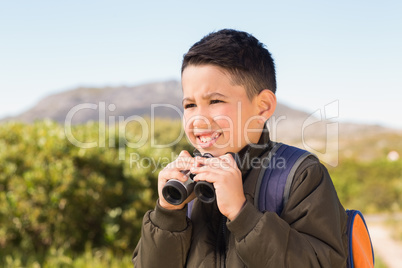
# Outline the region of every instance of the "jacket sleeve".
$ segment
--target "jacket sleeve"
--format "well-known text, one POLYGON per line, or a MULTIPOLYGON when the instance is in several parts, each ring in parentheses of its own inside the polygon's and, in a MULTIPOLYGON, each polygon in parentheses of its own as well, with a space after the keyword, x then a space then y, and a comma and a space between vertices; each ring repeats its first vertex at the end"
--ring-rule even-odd
POLYGON ((234 234, 236 252, 247 267, 346 267, 347 249, 346 226, 346 214, 338 199, 334 186, 325 167, 316 160, 308 158, 302 164, 296 172, 288 202, 285 206, 280 218, 276 213, 270 212, 260 213, 249 200, 234 220, 227 223, 227 227, 234 234))
POLYGON ((190 246, 192 227, 191 222, 186 216, 187 206, 180 210, 168 210, 161 207, 157 201, 157 204, 155 210, 149 211, 144 215, 141 233, 141 237, 134 251, 132 261, 135 267, 136 268, 154 268, 165 267, 168 262, 170 267, 184 267, 186 262, 187 254, 190 246))

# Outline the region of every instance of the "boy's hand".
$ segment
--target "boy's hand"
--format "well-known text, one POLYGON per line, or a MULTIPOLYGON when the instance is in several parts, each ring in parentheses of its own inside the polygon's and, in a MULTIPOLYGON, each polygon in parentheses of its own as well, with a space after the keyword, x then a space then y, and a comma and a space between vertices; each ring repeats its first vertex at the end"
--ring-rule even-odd
POLYGON ((229 153, 222 156, 214 158, 204 158, 198 157, 196 158, 197 164, 190 169, 190 173, 197 174, 194 178, 195 181, 206 181, 214 184, 218 207, 221 213, 226 216, 229 220, 233 220, 239 213, 246 200, 243 191, 242 176, 233 157, 229 153))
POLYGON ((176 210, 181 209, 190 201, 196 196, 192 193, 182 204, 178 205, 173 205, 167 202, 163 197, 162 190, 167 181, 171 179, 176 179, 184 182, 188 179, 186 175, 180 172, 184 170, 189 170, 194 167, 195 159, 186 151, 182 151, 179 155, 177 159, 169 164, 161 171, 158 176, 158 186, 159 204, 164 208, 172 210, 176 210))

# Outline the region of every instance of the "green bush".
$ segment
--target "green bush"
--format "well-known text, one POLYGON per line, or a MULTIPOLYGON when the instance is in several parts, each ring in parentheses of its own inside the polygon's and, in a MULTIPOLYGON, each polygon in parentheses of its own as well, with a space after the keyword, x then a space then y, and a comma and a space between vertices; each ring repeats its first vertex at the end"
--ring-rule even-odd
POLYGON ((333 181, 339 197, 345 208, 358 209, 365 212, 398 211, 402 210, 402 161, 389 161, 385 159, 379 159, 367 162, 350 159, 345 159, 340 162, 338 167, 329 169, 333 181))
MULTIPOLYGON (((64 250, 66 255, 83 252, 88 241, 93 248, 110 248, 114 253, 130 255, 139 238, 143 214, 154 206, 157 195, 156 188, 158 171, 178 154, 169 147, 157 149, 151 148, 150 136, 143 145, 136 148, 142 129, 133 123, 124 127, 117 125, 112 128, 93 123, 72 127, 69 140, 66 136, 64 127, 53 122, 45 121, 35 123, 31 125, 19 123, 8 123, 0 125, 0 221, 0 264, 18 252, 23 252, 20 261, 24 264, 33 257, 39 263, 44 263, 51 250, 64 250), (71 140, 82 142, 97 142, 94 148, 81 148, 73 144, 71 140), (119 135, 119 128, 125 129, 125 135, 119 135)), ((180 122, 158 122, 159 131, 165 130, 166 135, 158 134, 154 143, 165 144, 175 140, 180 130, 180 122)), ((179 143, 175 144, 176 150, 190 147, 182 137, 179 143)))

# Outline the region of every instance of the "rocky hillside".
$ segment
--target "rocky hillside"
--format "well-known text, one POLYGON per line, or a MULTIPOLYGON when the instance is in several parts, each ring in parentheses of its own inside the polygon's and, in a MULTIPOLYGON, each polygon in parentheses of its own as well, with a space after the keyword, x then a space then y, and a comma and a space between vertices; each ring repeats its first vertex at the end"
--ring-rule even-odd
MULTIPOLYGON (((73 124, 77 124, 84 123, 88 121, 95 121, 102 120, 102 116, 107 119, 111 116, 115 116, 118 122, 118 116, 128 117, 134 115, 151 115, 151 104, 165 104, 170 107, 181 107, 181 95, 180 84, 176 81, 169 81, 167 82, 153 83, 132 87, 123 86, 119 87, 93 88, 79 88, 48 96, 40 101, 32 108, 13 118, 7 118, 7 120, 14 120, 26 122, 32 122, 36 120, 49 119, 62 123, 71 118, 73 124)), ((154 107, 155 116, 162 117, 179 118, 180 114, 175 109, 164 107, 154 107)))

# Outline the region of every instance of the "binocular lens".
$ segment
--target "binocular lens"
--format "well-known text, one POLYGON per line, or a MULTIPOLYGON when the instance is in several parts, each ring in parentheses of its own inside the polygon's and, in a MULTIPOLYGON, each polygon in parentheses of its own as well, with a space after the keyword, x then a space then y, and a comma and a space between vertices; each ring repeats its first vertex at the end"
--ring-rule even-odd
POLYGON ((166 184, 162 190, 162 193, 166 201, 173 205, 178 205, 184 202, 188 195, 187 190, 183 184, 179 181, 175 180, 169 180, 166 184))
POLYGON ((168 187, 167 190, 167 196, 169 199, 176 200, 180 200, 182 197, 181 193, 179 192, 181 191, 177 191, 179 190, 173 187, 168 187))
POLYGON ((215 199, 215 190, 213 184, 208 182, 203 181, 199 181, 195 186, 194 191, 196 195, 200 200, 201 201, 205 203, 212 203, 215 199))

